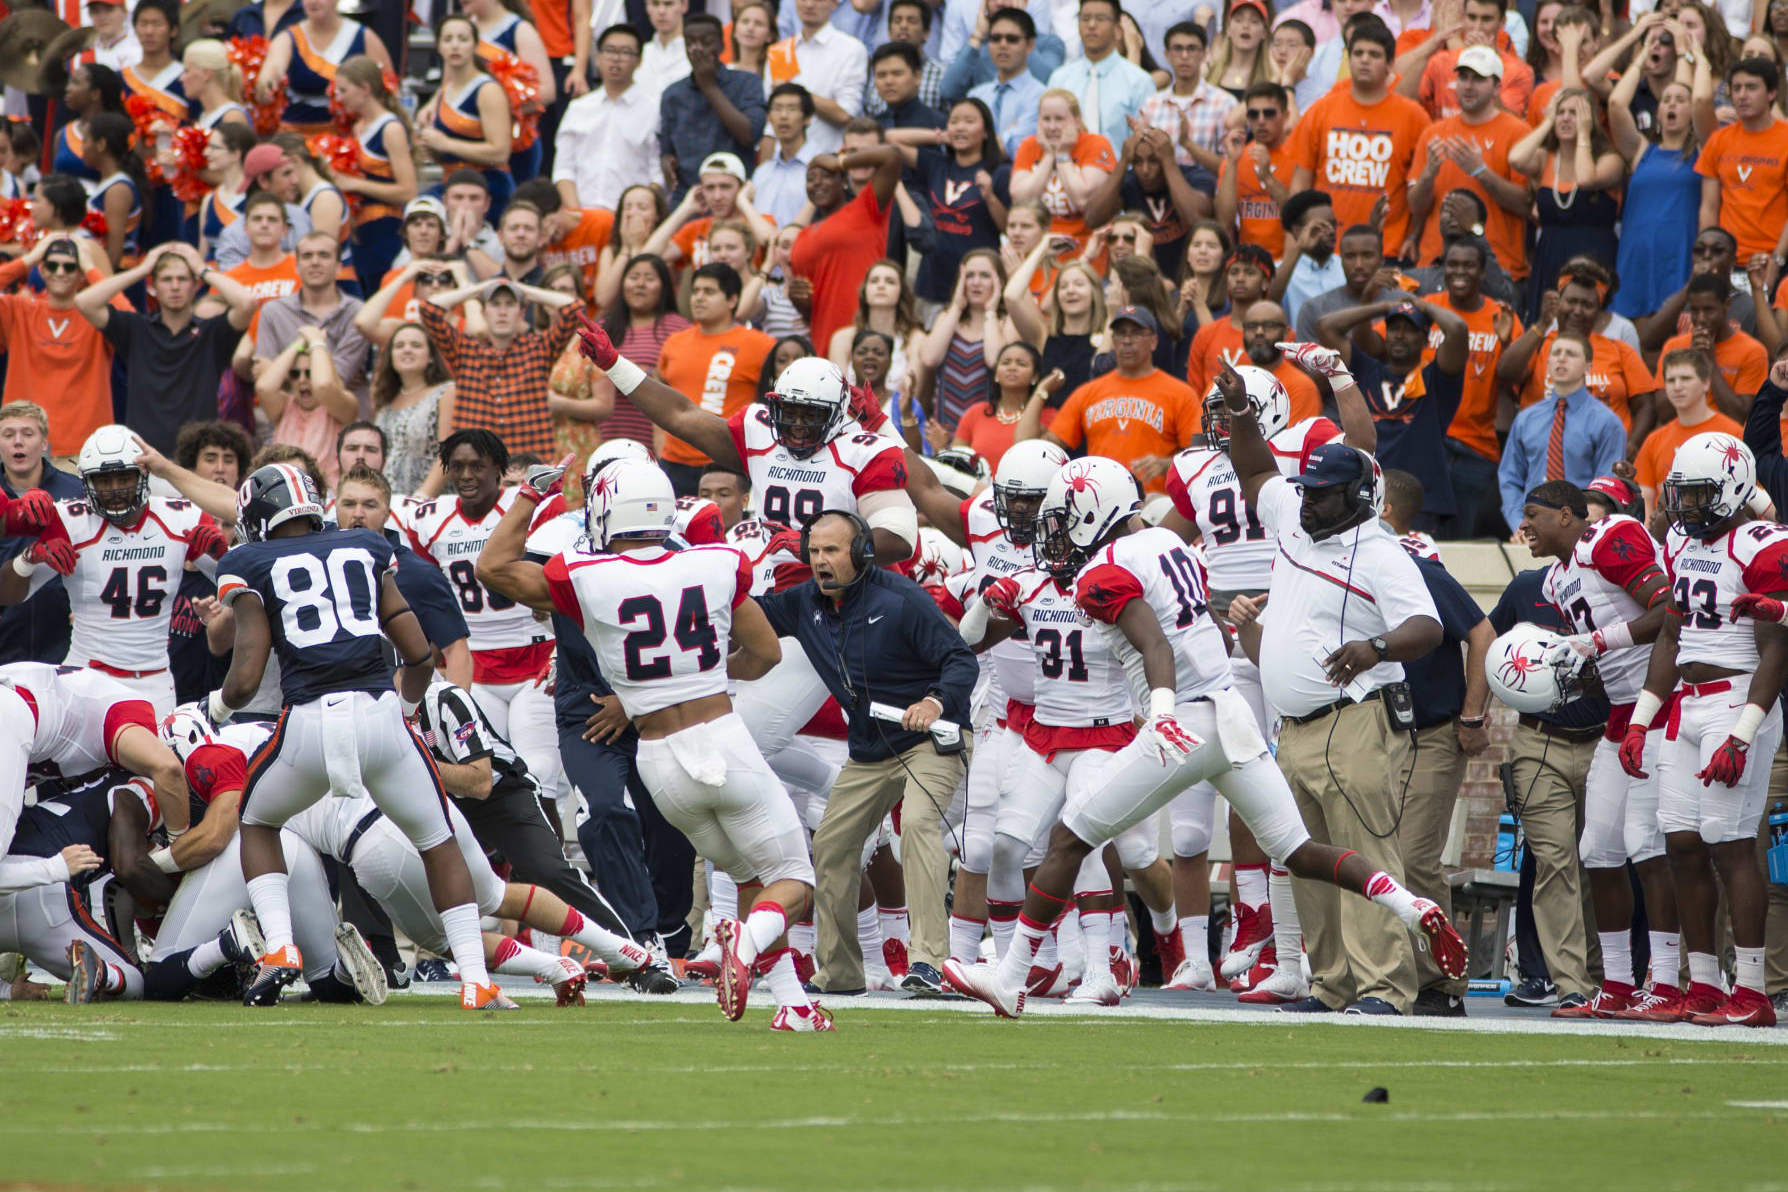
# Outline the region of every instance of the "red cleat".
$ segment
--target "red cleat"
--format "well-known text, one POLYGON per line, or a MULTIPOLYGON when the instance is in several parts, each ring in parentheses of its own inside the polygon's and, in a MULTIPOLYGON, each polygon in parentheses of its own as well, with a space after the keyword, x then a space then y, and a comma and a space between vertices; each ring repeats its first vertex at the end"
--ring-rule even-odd
POLYGON ((1691 981, 1684 992, 1682 1011, 1678 1021, 1688 1021, 1699 1015, 1713 1012, 1723 1005, 1727 999, 1726 993, 1719 987, 1691 981))
POLYGON ((1276 972, 1278 968, 1276 944, 1268 943, 1262 950, 1251 968, 1228 982, 1229 991, 1239 994, 1251 991, 1276 972))
POLYGON ((1773 1027, 1777 1020, 1774 1009, 1768 997, 1760 992, 1738 985, 1720 1006, 1710 1012, 1696 1015, 1688 1020, 1696 1025, 1715 1027, 1724 1026, 1773 1027))
POLYGON ((906 944, 902 941, 891 938, 884 938, 882 947, 884 961, 890 973, 897 979, 905 977, 909 971, 909 962, 906 944))
POLYGON ((585 969, 575 961, 567 957, 560 957, 560 964, 563 971, 561 979, 552 983, 556 998, 556 1005, 560 1007, 582 1006, 586 1003, 584 993, 588 979, 585 969))
POLYGON ((1238 904, 1235 911, 1237 927, 1236 934, 1229 950, 1222 958, 1219 973, 1224 978, 1232 979, 1243 976, 1253 968, 1263 949, 1271 943, 1273 935, 1273 924, 1270 908, 1264 904, 1259 908, 1251 908, 1238 904))
POLYGON ((1623 1020, 1663 1023, 1671 1023, 1684 1020, 1685 995, 1678 986, 1655 984, 1636 992, 1627 1008, 1614 1012, 1612 1017, 1623 1020))
POLYGON ((1026 989, 1029 996, 1037 998, 1055 999, 1064 997, 1071 989, 1074 983, 1065 978, 1063 965, 1057 964, 1051 968, 1046 969, 1033 965, 1027 974, 1026 989))
POLYGON ((1442 973, 1453 979, 1463 978, 1467 970, 1468 952, 1465 943, 1442 908, 1428 900, 1417 900, 1425 905, 1421 909, 1420 925, 1429 942, 1433 959, 1442 973))
POLYGON ((1611 1019, 1621 1012, 1631 1008, 1636 1002, 1638 991, 1630 984, 1613 981, 1605 981, 1592 997, 1581 1006, 1560 1006, 1552 1011, 1551 1017, 1562 1019, 1611 1019))
POLYGON ((1163 978, 1163 984, 1166 985, 1178 971, 1187 958, 1180 931, 1176 927, 1163 934, 1156 934, 1156 949, 1163 978))
POLYGON ((731 920, 723 920, 716 929, 716 941, 722 952, 716 984, 717 1001, 725 1017, 731 1021, 739 1020, 744 1012, 752 979, 750 968, 740 961, 737 952, 736 932, 738 924, 731 920))

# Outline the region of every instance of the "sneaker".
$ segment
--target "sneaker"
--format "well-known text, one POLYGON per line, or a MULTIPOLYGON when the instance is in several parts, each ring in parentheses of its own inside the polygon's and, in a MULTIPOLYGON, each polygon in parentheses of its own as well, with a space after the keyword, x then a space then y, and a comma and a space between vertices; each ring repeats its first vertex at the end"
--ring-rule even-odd
MULTIPOLYGON (((1192 986, 1174 986, 1171 980, 1188 960, 1179 930, 1175 928, 1164 933, 1155 933, 1156 949, 1161 971, 1169 980, 1163 983, 1163 988, 1195 988, 1192 986)), ((1204 972, 1213 980, 1210 988, 1214 988, 1214 974, 1207 960, 1204 964, 1204 972)))
POLYGON ((794 1032, 827 1032, 836 1030, 832 1014, 816 1002, 802 1007, 778 1006, 771 1023, 771 1030, 794 1032))
POLYGON ((896 939, 884 938, 882 946, 883 959, 889 972, 896 978, 904 978, 909 970, 909 960, 906 942, 896 939))
POLYGON ((1022 1014, 1028 995, 1026 989, 1008 990, 999 985, 997 965, 987 963, 964 964, 951 960, 945 963, 943 975, 950 989, 986 1003, 1001 1017, 1016 1018, 1022 1014))
POLYGON ((1682 1018, 1678 1021, 1688 1021, 1699 1015, 1714 1012, 1728 999, 1725 991, 1720 987, 1691 981, 1684 992, 1682 1018))
POLYGON ((266 953, 259 958, 255 974, 243 996, 243 1006, 270 1006, 278 1003, 281 990, 299 978, 302 971, 302 957, 295 945, 288 944, 277 952, 266 953))
POLYGON ((1209 962, 1202 957, 1183 959, 1171 972, 1171 979, 1162 987, 1169 990, 1216 991, 1215 974, 1209 962))
POLYGON ((1610 1019, 1619 1011, 1629 1008, 1633 1003, 1637 990, 1630 984, 1613 981, 1605 981, 1592 997, 1577 1005, 1566 1006, 1562 1001, 1559 1008, 1554 1010, 1551 1017, 1562 1019, 1610 1019))
POLYGON ((1384 999, 1373 996, 1366 996, 1347 1007, 1344 1013, 1348 1015, 1393 1016, 1401 1016, 1401 1012, 1391 1003, 1384 999))
POLYGON ((934 967, 923 962, 914 962, 910 964, 908 973, 900 983, 900 987, 918 997, 941 997, 946 993, 942 976, 934 967))
POLYGON ((405 990, 409 988, 413 977, 413 972, 410 967, 399 961, 395 966, 386 970, 387 976, 387 985, 389 990, 405 990))
POLYGON ((1417 899, 1417 906, 1420 912, 1420 928, 1427 938, 1433 960, 1443 974, 1456 980, 1465 977, 1468 959, 1468 950, 1445 910, 1429 900, 1417 899))
POLYGON ((624 975, 622 982, 635 992, 657 996, 673 994, 681 988, 681 983, 667 964, 655 960, 624 975))
POLYGON ((711 939, 698 955, 686 963, 684 971, 687 977, 698 980, 714 980, 718 976, 721 953, 719 946, 711 939))
POLYGON ((1427 989, 1419 992, 1412 1006, 1412 1015, 1423 1017, 1466 1017, 1465 1001, 1462 997, 1450 995, 1439 989, 1427 989))
POLYGON ((1270 908, 1263 904, 1259 909, 1238 905, 1236 909, 1236 934, 1230 947, 1221 960, 1219 974, 1227 980, 1247 973, 1254 965, 1264 947, 1271 943, 1273 936, 1273 924, 1270 908))
POLYGON ((1108 969, 1099 969, 1090 973, 1065 1000, 1065 1005, 1114 1007, 1120 1004, 1123 996, 1121 985, 1115 974, 1108 969))
POLYGON ((1562 996, 1558 1002, 1558 1007, 1553 1013, 1554 1018, 1558 1016, 1560 1010, 1579 1010, 1588 1003, 1588 998, 1581 994, 1571 993, 1562 996))
POLYGON ((1779 1017, 1788 1017, 1788 990, 1776 993, 1772 998, 1771 1002, 1779 1017))
POLYGON ((1544 1008, 1559 1005, 1557 988, 1551 981, 1534 977, 1527 978, 1512 986, 1504 996, 1505 1005, 1518 1008, 1544 1008))
POLYGON ((71 972, 65 987, 65 1002, 70 1005, 90 1004, 104 988, 105 980, 104 964, 95 951, 82 940, 77 939, 69 943, 66 953, 71 972))
POLYGON ((1274 1005, 1283 1006, 1306 998, 1309 994, 1309 985, 1299 974, 1280 968, 1270 973, 1252 988, 1238 996, 1238 1003, 1253 1005, 1274 1005))
POLYGON ((1139 968, 1135 959, 1126 948, 1113 947, 1110 951, 1110 969, 1123 997, 1129 997, 1138 980, 1139 968))
POLYGON ((220 933, 218 939, 227 963, 239 967, 249 967, 254 965, 259 957, 267 950, 252 909, 240 908, 233 913, 229 922, 220 933))
POLYGON ((715 983, 717 1002, 728 1021, 739 1021, 746 1007, 752 976, 749 968, 739 960, 736 949, 736 922, 724 919, 716 928, 716 940, 721 950, 719 973, 715 983))
POLYGON ((1684 1017, 1683 1009, 1685 1000, 1682 990, 1677 986, 1655 984, 1644 989, 1637 991, 1627 1007, 1613 1013, 1612 1017, 1625 1020, 1667 1023, 1682 1021, 1684 1017))
POLYGON ((1228 981, 1228 986, 1231 992, 1239 994, 1252 990, 1278 970, 1279 966, 1275 943, 1268 943, 1260 952, 1252 968, 1228 981))
POLYGON ((1776 1024, 1777 1018, 1770 999, 1761 992, 1737 985, 1722 1005, 1710 1012, 1697 1015, 1688 1020, 1696 1025, 1717 1027, 1724 1026, 1770 1027, 1776 1024))
POLYGON ((455 979, 449 968, 447 961, 440 958, 430 958, 417 961, 411 973, 413 981, 428 983, 453 983, 455 979))
POLYGON ((1278 1006, 1278 1012, 1300 1014, 1326 1014, 1335 1012, 1334 1008, 1315 995, 1310 995, 1296 1001, 1278 1006))
POLYGON ((461 985, 460 1004, 463 1009, 490 1011, 509 1011, 520 1009, 517 1004, 502 994, 500 988, 493 983, 482 985, 466 982, 461 985))
POLYGON ((340 923, 336 929, 335 936, 338 960, 347 970, 354 989, 361 1000, 370 1005, 382 1005, 388 999, 388 989, 384 969, 372 952, 357 928, 352 923, 340 923))
MULTIPOLYGON (((568 957, 561 956, 558 961, 561 969, 560 979, 551 982, 555 991, 556 1005, 560 1007, 585 1005, 584 993, 588 980, 588 976, 582 965, 568 957)), ((536 976, 537 983, 543 979, 536 976)))

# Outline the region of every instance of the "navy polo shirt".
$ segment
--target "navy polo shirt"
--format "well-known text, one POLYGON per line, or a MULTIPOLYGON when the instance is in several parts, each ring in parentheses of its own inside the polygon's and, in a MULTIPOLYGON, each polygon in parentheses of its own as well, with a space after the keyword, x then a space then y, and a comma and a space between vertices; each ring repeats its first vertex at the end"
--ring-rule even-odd
MULTIPOLYGON (((70 641, 70 604, 61 577, 53 577, 35 593, 19 604, 0 610, 0 663, 27 661, 59 663, 65 659, 70 641)), ((39 486, 55 500, 78 499, 85 495, 84 485, 78 476, 50 467, 46 462, 39 486)), ((0 562, 9 562, 35 540, 30 537, 0 538, 0 562)), ((22 495, 0 477, 0 489, 13 498, 22 495)))
POLYGON ((1443 642, 1432 652, 1418 661, 1404 663, 1405 679, 1411 689, 1417 730, 1425 729, 1449 722, 1461 713, 1465 689, 1464 659, 1461 648, 1472 630, 1486 618, 1476 602, 1439 562, 1419 557, 1414 559, 1435 604, 1443 630, 1443 642))

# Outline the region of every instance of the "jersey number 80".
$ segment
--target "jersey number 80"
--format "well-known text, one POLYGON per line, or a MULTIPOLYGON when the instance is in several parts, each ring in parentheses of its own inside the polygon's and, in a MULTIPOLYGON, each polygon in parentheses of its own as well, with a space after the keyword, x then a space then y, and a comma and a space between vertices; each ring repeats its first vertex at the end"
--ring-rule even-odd
POLYGON ((324 558, 303 554, 282 556, 272 565, 271 578, 274 595, 279 599, 283 635, 290 646, 302 648, 333 641, 341 630, 355 637, 375 636, 380 632, 376 614, 379 587, 371 553, 359 547, 334 550, 324 558))

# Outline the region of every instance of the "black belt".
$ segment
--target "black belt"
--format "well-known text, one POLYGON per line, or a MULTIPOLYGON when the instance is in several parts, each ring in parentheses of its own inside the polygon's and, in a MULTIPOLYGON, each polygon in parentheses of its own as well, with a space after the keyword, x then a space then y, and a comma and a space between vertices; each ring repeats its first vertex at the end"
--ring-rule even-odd
POLYGON ((1342 709, 1364 701, 1357 701, 1348 696, 1335 702, 1324 706, 1310 713, 1300 716, 1285 715, 1281 718, 1288 723, 1300 725, 1316 721, 1342 709))
POLYGON ((1571 743, 1583 743, 1601 738, 1605 732, 1605 725, 1596 725, 1574 728, 1565 727, 1548 723, 1531 714, 1521 714, 1518 718, 1518 725, 1571 743))
POLYGON ((376 807, 360 819, 349 835, 344 846, 341 858, 342 865, 351 865, 351 860, 355 847, 365 833, 383 817, 383 812, 376 807))

